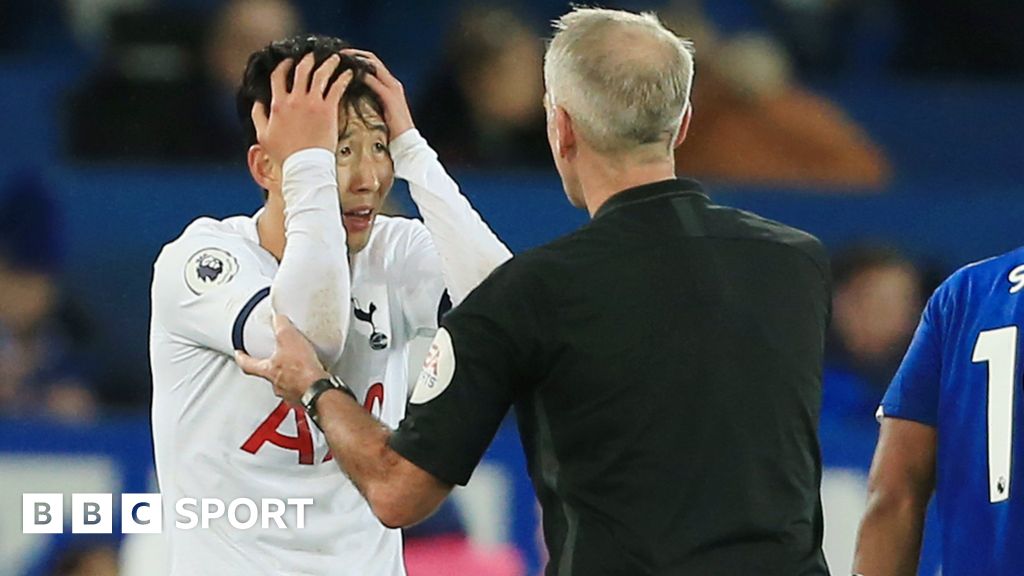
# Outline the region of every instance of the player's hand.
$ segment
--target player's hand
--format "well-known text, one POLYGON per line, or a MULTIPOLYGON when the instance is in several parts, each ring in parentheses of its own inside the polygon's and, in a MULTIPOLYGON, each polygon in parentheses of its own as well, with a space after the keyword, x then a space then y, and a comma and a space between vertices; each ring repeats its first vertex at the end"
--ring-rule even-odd
POLYGON ((235 360, 244 373, 264 378, 273 384, 275 394, 292 404, 298 405, 303 394, 315 381, 331 377, 323 368, 316 354, 314 347, 286 316, 275 314, 273 319, 276 344, 275 352, 271 357, 264 359, 256 359, 241 351, 235 351, 235 360))
POLYGON ((335 153, 338 141, 338 118, 340 101, 353 76, 353 72, 348 70, 339 76, 335 82, 328 87, 329 80, 340 64, 340 55, 331 55, 313 72, 314 56, 310 52, 296 64, 292 90, 288 92, 286 80, 293 61, 289 59, 284 60, 275 68, 270 77, 272 97, 269 113, 261 102, 256 102, 250 112, 256 130, 257 140, 271 158, 280 163, 297 151, 310 148, 323 148, 335 153))
POLYGON ((402 83, 392 74, 375 54, 369 51, 354 49, 346 49, 341 51, 345 55, 353 56, 364 60, 372 65, 374 69, 374 74, 366 74, 363 78, 364 83, 373 90, 380 99, 384 109, 384 119, 389 129, 391 141, 407 131, 414 128, 414 123, 402 83))

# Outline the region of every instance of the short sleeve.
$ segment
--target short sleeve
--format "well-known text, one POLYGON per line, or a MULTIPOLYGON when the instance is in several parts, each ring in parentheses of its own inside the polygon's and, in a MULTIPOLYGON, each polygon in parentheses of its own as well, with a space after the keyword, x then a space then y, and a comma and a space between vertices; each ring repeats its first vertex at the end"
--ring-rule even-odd
POLYGON ((880 416, 911 420, 936 427, 938 416, 938 403, 942 374, 942 321, 943 315, 941 292, 937 292, 928 302, 912 341, 900 367, 882 401, 880 409, 880 416))
POLYGON ((466 484, 508 411, 518 397, 530 390, 536 370, 541 329, 537 320, 543 313, 538 309, 545 300, 540 293, 538 282, 531 281, 526 269, 514 259, 497 270, 443 319, 414 388, 406 416, 390 440, 392 448, 407 459, 445 482, 462 485, 466 484))
POLYGON ((254 330, 246 327, 250 319, 258 317, 269 326, 270 313, 270 288, 273 279, 262 272, 259 261, 249 245, 242 238, 222 237, 204 232, 184 237, 165 247, 154 266, 152 301, 154 320, 173 337, 229 355, 236 349, 256 354, 272 354, 272 334, 268 331, 270 349, 263 341, 260 346, 253 347, 254 330))

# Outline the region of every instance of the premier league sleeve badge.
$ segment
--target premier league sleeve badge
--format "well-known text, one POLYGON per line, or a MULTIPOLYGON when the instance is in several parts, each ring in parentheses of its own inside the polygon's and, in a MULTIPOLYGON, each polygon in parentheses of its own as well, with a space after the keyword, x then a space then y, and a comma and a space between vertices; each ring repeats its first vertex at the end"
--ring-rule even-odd
POLYGON ((184 272, 186 285, 195 295, 200 295, 215 287, 229 283, 238 272, 238 263, 236 258, 226 251, 218 248, 205 248, 193 254, 186 263, 184 272))

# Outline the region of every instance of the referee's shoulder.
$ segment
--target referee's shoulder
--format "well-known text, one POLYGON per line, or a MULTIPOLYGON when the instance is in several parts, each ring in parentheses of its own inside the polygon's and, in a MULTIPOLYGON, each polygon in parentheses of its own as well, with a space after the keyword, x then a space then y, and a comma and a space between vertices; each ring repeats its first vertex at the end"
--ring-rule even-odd
POLYGON ((519 252, 496 268, 487 279, 493 279, 503 282, 515 281, 522 282, 542 277, 556 268, 548 244, 519 252))
POLYGON ((500 294, 522 297, 536 296, 541 297, 547 290, 546 286, 550 283, 558 281, 558 276, 565 271, 566 253, 563 245, 567 236, 555 241, 517 253, 496 268, 488 276, 466 299, 470 300, 477 296, 500 294))
POLYGON ((717 216, 726 222, 725 227, 735 234, 750 240, 776 244, 798 251, 814 263, 824 276, 830 277, 830 260, 824 244, 815 236, 808 232, 745 210, 724 206, 714 205, 713 210, 717 216))

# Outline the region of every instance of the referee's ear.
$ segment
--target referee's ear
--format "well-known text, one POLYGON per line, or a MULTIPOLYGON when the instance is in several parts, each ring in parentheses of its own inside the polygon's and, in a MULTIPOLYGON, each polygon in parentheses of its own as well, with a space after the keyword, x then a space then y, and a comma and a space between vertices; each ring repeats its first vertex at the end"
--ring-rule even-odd
POLYGON ((247 164, 251 175, 254 181, 264 190, 273 190, 278 188, 279 175, 273 161, 260 144, 255 144, 249 147, 247 155, 247 164))
POLYGON ((681 121, 680 128, 673 144, 673 149, 677 149, 685 141, 692 116, 692 103, 687 102, 685 110, 681 121))
POLYGON ((574 156, 577 144, 575 131, 573 125, 572 119, 563 107, 555 105, 553 111, 554 143, 554 151, 558 158, 567 158, 574 156))

